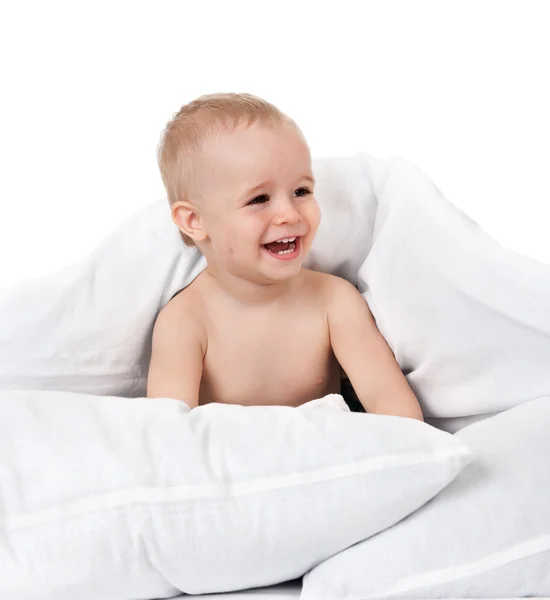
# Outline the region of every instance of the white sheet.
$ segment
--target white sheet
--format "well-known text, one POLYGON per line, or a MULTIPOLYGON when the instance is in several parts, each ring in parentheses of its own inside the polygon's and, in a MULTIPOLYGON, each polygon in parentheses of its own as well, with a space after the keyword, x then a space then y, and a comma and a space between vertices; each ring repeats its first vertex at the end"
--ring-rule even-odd
MULTIPOLYGON (((178 596, 178 598, 184 598, 201 600, 299 600, 301 589, 301 583, 292 582, 275 586, 222 594, 213 594, 189 596, 178 596)), ((467 600, 525 600, 522 598, 471 598, 467 600)), ((550 600, 550 597, 537 597, 537 600, 550 600)), ((463 600, 463 599, 453 598, 446 600, 463 600)), ((427 598, 424 600, 439 600, 427 598)), ((76 598, 73 600, 80 600, 76 598)))
MULTIPOLYGON (((187 596, 180 596, 177 598, 187 598, 191 600, 197 599, 198 600, 298 600, 300 596, 301 587, 299 583, 294 583, 290 584, 284 584, 277 586, 252 590, 222 594, 187 596)), ((525 600, 521 598, 471 598, 470 600, 525 600)), ((536 600, 550 600, 548 597, 540 597, 536 600)), ((446 600, 465 600, 456 598, 446 600)), ((434 599, 426 598, 425 600, 438 600, 434 599)), ((80 600, 76 598, 73 600, 80 600)))
POLYGON ((262 588, 258 588, 251 590, 221 594, 213 594, 189 596, 181 596, 178 598, 183 598, 211 600, 299 600, 301 589, 301 580, 298 581, 289 582, 274 586, 262 588))

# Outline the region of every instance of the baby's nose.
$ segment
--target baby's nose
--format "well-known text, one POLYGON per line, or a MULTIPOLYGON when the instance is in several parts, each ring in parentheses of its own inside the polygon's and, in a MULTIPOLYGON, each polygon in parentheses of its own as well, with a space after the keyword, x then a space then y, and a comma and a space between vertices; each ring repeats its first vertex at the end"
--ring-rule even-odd
POLYGON ((276 215, 274 219, 275 224, 291 223, 295 223, 301 220, 301 214, 292 201, 287 200, 287 201, 282 203, 278 208, 276 215))

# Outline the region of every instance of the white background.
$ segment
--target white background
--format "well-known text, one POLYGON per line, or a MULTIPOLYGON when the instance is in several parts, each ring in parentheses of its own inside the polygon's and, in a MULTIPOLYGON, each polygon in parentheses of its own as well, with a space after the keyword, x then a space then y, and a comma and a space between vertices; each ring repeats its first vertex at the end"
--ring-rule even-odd
POLYGON ((380 157, 404 156, 424 170, 450 200, 462 208, 504 245, 550 263, 548 224, 550 193, 550 3, 544 0, 324 1, 117 1, 99 2, 0 2, 0 287, 7 287, 25 279, 49 274, 90 253, 103 236, 140 208, 165 195, 154 156, 162 127, 181 106, 200 94, 219 91, 248 91, 269 99, 296 120, 308 138, 314 156, 341 155, 364 151, 380 157))

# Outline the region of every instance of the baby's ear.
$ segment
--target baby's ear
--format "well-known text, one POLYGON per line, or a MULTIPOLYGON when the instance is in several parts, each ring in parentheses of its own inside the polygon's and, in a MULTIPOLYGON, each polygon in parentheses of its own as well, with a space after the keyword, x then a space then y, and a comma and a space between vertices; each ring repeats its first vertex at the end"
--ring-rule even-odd
POLYGON ((173 221, 182 234, 186 235, 195 242, 199 242, 204 241, 207 237, 206 231, 203 228, 199 208, 190 203, 185 201, 178 201, 173 204, 171 208, 172 216, 173 221))

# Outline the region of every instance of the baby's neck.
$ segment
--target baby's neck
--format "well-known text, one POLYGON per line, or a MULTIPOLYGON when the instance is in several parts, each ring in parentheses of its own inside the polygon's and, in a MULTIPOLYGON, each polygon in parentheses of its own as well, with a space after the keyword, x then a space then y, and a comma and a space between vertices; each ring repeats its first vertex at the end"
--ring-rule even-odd
POLYGON ((231 301, 248 308, 258 308, 265 307, 276 304, 289 297, 290 293, 294 290, 301 279, 302 274, 302 270, 296 275, 290 279, 276 283, 259 283, 241 278, 225 273, 220 274, 207 266, 205 273, 214 289, 231 301))

